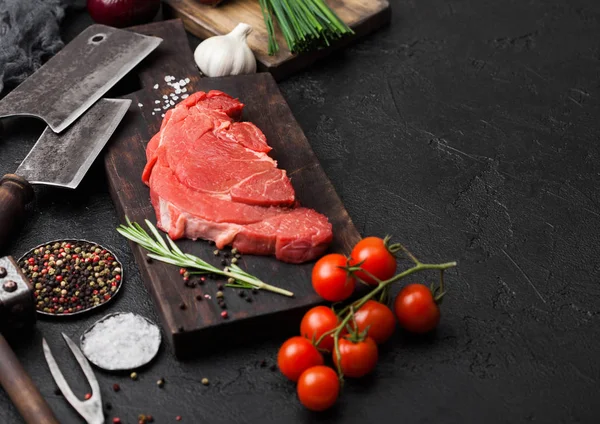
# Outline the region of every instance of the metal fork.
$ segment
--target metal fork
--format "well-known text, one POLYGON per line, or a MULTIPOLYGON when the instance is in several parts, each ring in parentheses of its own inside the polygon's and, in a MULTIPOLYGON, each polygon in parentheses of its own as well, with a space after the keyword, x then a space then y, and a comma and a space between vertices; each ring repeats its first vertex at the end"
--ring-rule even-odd
POLYGON ((43 351, 51 373, 57 385, 68 402, 85 420, 89 424, 104 424, 104 416, 100 390, 98 382, 89 363, 78 347, 66 334, 62 333, 62 336, 75 357, 85 375, 92 390, 92 396, 89 400, 83 401, 79 400, 73 393, 59 368, 45 339, 43 339, 43 351))

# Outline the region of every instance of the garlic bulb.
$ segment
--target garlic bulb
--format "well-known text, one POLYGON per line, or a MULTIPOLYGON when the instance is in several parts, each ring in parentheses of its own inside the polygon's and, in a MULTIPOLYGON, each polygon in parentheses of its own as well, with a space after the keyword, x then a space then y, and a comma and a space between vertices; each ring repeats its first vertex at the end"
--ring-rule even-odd
POLYGON ((251 26, 244 23, 239 23, 228 35, 210 37, 199 44, 194 53, 194 57, 195 61, 202 73, 210 77, 218 77, 232 75, 247 74, 256 72, 256 61, 253 53, 247 44, 246 39, 252 30, 251 26))

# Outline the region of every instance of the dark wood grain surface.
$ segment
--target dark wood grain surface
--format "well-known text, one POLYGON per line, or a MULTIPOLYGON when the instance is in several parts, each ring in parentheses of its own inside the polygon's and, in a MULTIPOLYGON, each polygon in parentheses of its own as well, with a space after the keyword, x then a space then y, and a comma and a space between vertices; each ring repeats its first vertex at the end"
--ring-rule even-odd
MULTIPOLYGON (((280 168, 287 170, 300 203, 325 214, 333 225, 334 237, 330 250, 347 253, 360 236, 326 175, 273 79, 269 73, 216 79, 200 78, 193 62, 191 52, 185 41, 185 32, 179 19, 137 28, 139 32, 162 37, 165 41, 138 72, 142 89, 130 96, 133 105, 121 127, 112 140, 105 157, 105 164, 111 193, 123 222, 125 216, 138 223, 148 219, 155 223, 154 211, 150 203, 148 188, 143 184, 140 177, 146 162, 145 145, 159 129, 163 113, 155 102, 171 91, 164 80, 164 76, 175 76, 177 81, 189 77, 188 93, 200 90, 220 90, 239 98, 245 105, 243 119, 254 122, 265 134, 280 168)), ((146 284, 158 309, 164 327, 178 356, 186 356, 216 340, 241 342, 262 322, 268 322, 273 333, 287 322, 297 325, 288 315, 294 316, 322 300, 314 293, 310 283, 311 263, 299 265, 285 264, 272 257, 244 256, 239 263, 243 268, 266 282, 292 291, 296 295, 291 298, 267 292, 256 294, 252 303, 239 296, 237 290, 224 288, 228 319, 221 317, 221 309, 216 301, 217 281, 211 280, 195 288, 186 287, 176 267, 155 261, 148 264, 144 249, 132 246, 146 284), (201 301, 196 300, 196 296, 207 294, 212 298, 201 301)), ((222 258, 213 256, 214 247, 205 241, 178 241, 180 248, 218 266, 222 258)))
POLYGON ((252 26, 253 30, 248 39, 248 44, 256 56, 260 70, 269 71, 277 80, 282 79, 312 64, 316 61, 387 24, 391 16, 390 8, 388 0, 373 0, 369 1, 351 0, 332 0, 327 2, 333 11, 354 31, 353 35, 335 41, 328 47, 320 50, 297 54, 292 54, 288 48, 282 33, 276 25, 276 38, 280 49, 275 55, 269 56, 268 51, 268 36, 259 3, 255 0, 240 0, 223 2, 217 7, 202 4, 195 0, 165 0, 165 15, 182 19, 187 30, 202 39, 217 35, 227 34, 240 22, 246 23, 252 26))

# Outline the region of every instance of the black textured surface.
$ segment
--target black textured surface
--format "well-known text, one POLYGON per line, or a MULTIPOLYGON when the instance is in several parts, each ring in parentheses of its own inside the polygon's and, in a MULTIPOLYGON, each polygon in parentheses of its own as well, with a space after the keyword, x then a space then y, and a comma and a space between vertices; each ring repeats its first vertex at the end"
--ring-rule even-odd
MULTIPOLYGON (((497 1, 422 0, 393 2, 392 26, 281 84, 281 89, 362 234, 394 234, 422 258, 432 261, 457 259, 460 267, 448 275, 449 290, 439 331, 433 337, 416 340, 398 334, 384 350, 375 375, 363 381, 348 381, 338 407, 323 415, 308 414, 296 401, 293 387, 278 374, 260 366, 261 359, 273 363, 280 340, 255 344, 181 364, 163 348, 154 364, 141 372, 137 383, 124 376, 97 372, 105 398, 125 423, 135 422, 138 413, 151 413, 160 422, 173 422, 177 414, 186 422, 366 422, 443 423, 597 422, 600 368, 598 223, 600 219, 599 166, 600 3, 593 0, 497 1), (115 381, 122 385, 119 394, 109 389, 115 381), (167 380, 162 390, 155 383, 161 376, 167 380), (199 384, 202 377, 210 378, 210 387, 199 384)), ((77 192, 41 190, 30 221, 11 251, 17 256, 39 242, 64 236, 91 239, 112 247, 124 262, 128 278, 123 291, 109 311, 131 310, 156 319, 126 244, 113 229, 117 223, 100 167, 96 165, 77 192)), ((41 353, 41 333, 49 338, 71 382, 83 394, 85 390, 59 337, 60 330, 77 337, 101 312, 81 321, 41 321, 34 336, 14 347, 64 424, 81 422, 63 399, 57 396, 41 353)), ((43 127, 26 119, 6 123, 0 144, 1 172, 13 171, 43 127)), ((0 391, 0 423, 20 423, 16 411, 0 391)), ((86 16, 67 18, 67 38, 90 22, 86 16)))

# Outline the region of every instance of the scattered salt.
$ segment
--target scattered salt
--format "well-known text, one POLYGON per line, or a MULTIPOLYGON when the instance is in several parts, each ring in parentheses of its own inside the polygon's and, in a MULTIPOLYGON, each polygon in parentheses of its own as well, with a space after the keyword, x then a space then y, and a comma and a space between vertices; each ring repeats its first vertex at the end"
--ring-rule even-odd
POLYGON ((108 370, 126 370, 138 368, 150 362, 158 352, 161 341, 160 329, 144 317, 131 313, 118 313, 106 316, 94 324, 84 333, 81 343, 82 351, 90 361, 99 367, 108 370))
POLYGON ((182 86, 186 85, 186 81, 182 79, 179 81, 179 85, 182 86))
POLYGON ((161 111, 161 109, 159 108, 154 108, 154 111, 161 111))
POLYGON ((160 117, 163 117, 164 119, 165 115, 164 113, 160 115, 162 116, 160 117))
POLYGON ((155 100, 155 104, 159 104, 160 102, 160 100, 155 100))
POLYGON ((155 115, 155 112, 152 112, 152 115, 155 115))
POLYGON ((154 89, 158 89, 159 88, 159 84, 155 84, 153 87, 154 89))
POLYGON ((177 101, 179 97, 173 94, 172 97, 172 99, 176 101, 176 99, 177 101))
POLYGON ((141 107, 139 108, 143 107, 143 104, 142 103, 138 103, 138 107, 141 107))
POLYGON ((188 94, 184 94, 180 97, 183 99, 187 98, 188 97, 190 96, 188 94))
POLYGON ((179 89, 178 87, 175 91, 175 94, 179 94, 185 89, 179 89))
POLYGON ((175 103, 174 102, 174 101, 171 101, 169 102, 172 107, 175 103))
POLYGON ((162 98, 164 99, 168 99, 168 96, 167 95, 163 95, 162 98))
POLYGON ((185 78, 185 82, 188 83, 190 82, 190 79, 189 78, 185 78))
POLYGON ((187 88, 182 88, 181 91, 182 92, 184 93, 187 92, 187 88))

